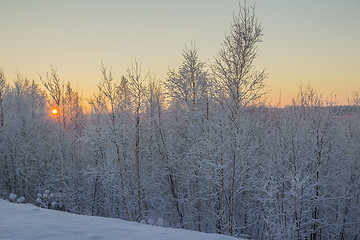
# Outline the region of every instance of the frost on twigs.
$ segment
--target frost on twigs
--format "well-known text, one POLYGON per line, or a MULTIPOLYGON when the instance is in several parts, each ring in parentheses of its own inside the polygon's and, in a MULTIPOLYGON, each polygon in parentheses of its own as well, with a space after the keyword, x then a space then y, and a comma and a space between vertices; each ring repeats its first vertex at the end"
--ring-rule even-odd
POLYGON ((45 190, 44 193, 38 193, 37 196, 36 202, 38 206, 44 208, 48 209, 63 210, 63 205, 61 201, 56 201, 55 199, 55 195, 48 190, 45 190))

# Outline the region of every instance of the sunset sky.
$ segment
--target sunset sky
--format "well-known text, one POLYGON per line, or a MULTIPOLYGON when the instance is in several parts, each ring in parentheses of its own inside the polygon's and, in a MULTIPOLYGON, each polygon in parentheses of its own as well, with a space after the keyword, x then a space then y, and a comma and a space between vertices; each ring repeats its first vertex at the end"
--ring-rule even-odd
MULTIPOLYGON (((50 71, 50 64, 57 68, 60 78, 71 83, 83 92, 84 97, 89 97, 97 91, 97 85, 101 78, 100 68, 102 61, 105 66, 112 67, 113 76, 119 80, 136 57, 144 73, 149 71, 160 80, 165 79, 169 68, 178 68, 182 61, 181 52, 185 46, 195 42, 202 60, 209 63, 213 62, 229 29, 233 13, 238 11, 238 0, 121 0, 116 1, 64 0, 59 1, 43 0, 0 0, 0 66, 6 74, 8 81, 14 80, 17 71, 25 77, 40 83, 39 74, 43 76, 50 71)), ((272 104, 278 104, 281 91, 281 105, 290 104, 290 99, 297 94, 300 84, 305 85, 309 84, 326 98, 336 94, 339 104, 346 104, 353 91, 360 88, 360 0, 256 0, 256 14, 264 29, 263 43, 259 45, 259 56, 256 62, 258 70, 266 69, 269 75, 267 82, 271 89, 269 100, 272 104)), ((255 0, 247 0, 248 5, 253 4, 255 0)))

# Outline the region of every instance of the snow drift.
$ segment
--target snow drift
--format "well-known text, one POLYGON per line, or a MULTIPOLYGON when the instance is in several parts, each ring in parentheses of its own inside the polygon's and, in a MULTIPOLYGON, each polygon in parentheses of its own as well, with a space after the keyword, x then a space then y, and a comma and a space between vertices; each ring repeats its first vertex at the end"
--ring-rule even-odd
POLYGON ((115 239, 138 240, 142 239, 153 240, 178 240, 182 239, 191 240, 199 239, 214 240, 220 240, 235 239, 235 238, 222 235, 202 233, 188 230, 167 228, 142 224, 133 222, 129 222, 119 219, 77 215, 64 212, 39 208, 30 204, 19 204, 13 203, 0 199, 0 240, 49 239, 55 240, 72 239, 80 240, 115 239))

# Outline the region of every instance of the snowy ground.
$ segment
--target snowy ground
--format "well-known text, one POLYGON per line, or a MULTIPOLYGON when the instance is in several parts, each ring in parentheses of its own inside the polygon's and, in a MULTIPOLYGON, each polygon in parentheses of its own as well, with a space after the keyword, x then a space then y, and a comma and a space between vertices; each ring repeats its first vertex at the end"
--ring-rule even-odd
POLYGON ((151 240, 178 240, 182 239, 189 240, 201 239, 212 240, 225 240, 236 239, 227 236, 212 234, 208 234, 185 230, 160 227, 125 221, 117 219, 77 215, 58 211, 43 209, 30 204, 21 204, 11 203, 5 200, 0 199, 0 240, 30 240, 49 239, 56 240, 71 239, 82 240, 93 240, 104 239, 108 240, 115 239, 138 240, 142 239, 151 240))

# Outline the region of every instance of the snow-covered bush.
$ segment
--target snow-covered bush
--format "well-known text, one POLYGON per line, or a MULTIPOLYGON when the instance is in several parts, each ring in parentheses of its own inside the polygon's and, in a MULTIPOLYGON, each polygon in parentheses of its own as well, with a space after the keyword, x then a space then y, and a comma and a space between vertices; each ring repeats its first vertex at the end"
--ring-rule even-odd
POLYGON ((56 201, 52 201, 51 204, 51 206, 53 209, 56 208, 57 204, 58 205, 56 201))
POLYGON ((9 198, 9 199, 11 202, 15 202, 15 200, 17 197, 17 195, 13 193, 10 193, 9 198))
POLYGON ((54 209, 58 210, 62 209, 62 205, 61 201, 55 201, 55 195, 48 190, 45 190, 44 193, 38 193, 37 196, 36 202, 40 207, 50 209, 54 209))
POLYGON ((155 220, 151 218, 147 219, 143 219, 139 222, 142 224, 154 225, 159 226, 164 226, 164 219, 160 217, 155 223, 155 220))
POLYGON ((9 197, 9 201, 12 202, 21 203, 25 202, 25 198, 26 197, 22 196, 18 198, 17 199, 17 195, 13 193, 10 193, 9 197))
POLYGON ((21 196, 21 197, 17 199, 17 203, 23 203, 25 201, 25 197, 23 196, 21 196))
POLYGON ((147 220, 147 224, 151 225, 155 225, 155 221, 154 220, 150 218, 150 219, 147 220))
POLYGON ((164 219, 160 217, 157 221, 156 225, 159 226, 163 227, 164 225, 164 219))

